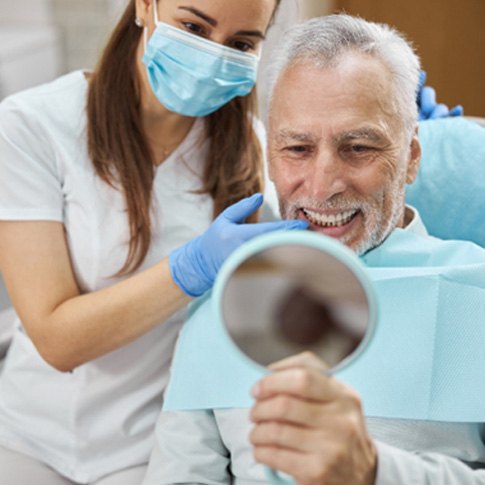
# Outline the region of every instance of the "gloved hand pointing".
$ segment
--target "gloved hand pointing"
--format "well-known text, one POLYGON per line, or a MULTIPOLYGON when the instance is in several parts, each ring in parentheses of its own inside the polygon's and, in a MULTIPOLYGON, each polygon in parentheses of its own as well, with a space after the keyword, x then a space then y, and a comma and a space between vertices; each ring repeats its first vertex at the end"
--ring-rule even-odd
POLYGON ((172 276, 176 284, 189 296, 200 296, 212 286, 218 270, 229 255, 244 242, 256 236, 270 231, 281 230, 306 229, 308 225, 307 221, 297 220, 279 221, 275 222, 246 224, 244 220, 259 208, 263 201, 263 196, 259 193, 238 202, 227 208, 219 215, 202 235, 188 242, 181 247, 172 251, 169 257, 169 263, 172 276))

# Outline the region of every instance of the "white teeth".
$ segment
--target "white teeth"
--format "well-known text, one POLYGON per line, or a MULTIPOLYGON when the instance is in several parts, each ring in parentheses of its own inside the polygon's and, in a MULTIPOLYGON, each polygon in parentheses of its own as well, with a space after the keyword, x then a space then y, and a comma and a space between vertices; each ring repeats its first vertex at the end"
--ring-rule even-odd
POLYGON ((315 212, 307 209, 303 209, 303 211, 309 220, 313 223, 323 227, 338 227, 347 224, 357 212, 357 210, 350 210, 341 212, 337 214, 327 215, 315 212))

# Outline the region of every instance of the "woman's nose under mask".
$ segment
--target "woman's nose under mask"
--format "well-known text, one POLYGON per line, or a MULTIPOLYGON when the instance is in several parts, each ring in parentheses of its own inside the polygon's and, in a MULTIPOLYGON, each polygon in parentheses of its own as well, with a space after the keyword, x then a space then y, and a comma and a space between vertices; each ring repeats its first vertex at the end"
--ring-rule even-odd
POLYGON ((145 41, 145 50, 143 61, 147 69, 149 83, 158 100, 169 110, 183 115, 200 117, 212 113, 237 96, 245 96, 250 92, 256 81, 259 60, 258 56, 231 48, 184 31, 159 21, 157 17, 156 1, 154 7, 156 28, 148 42, 145 41))

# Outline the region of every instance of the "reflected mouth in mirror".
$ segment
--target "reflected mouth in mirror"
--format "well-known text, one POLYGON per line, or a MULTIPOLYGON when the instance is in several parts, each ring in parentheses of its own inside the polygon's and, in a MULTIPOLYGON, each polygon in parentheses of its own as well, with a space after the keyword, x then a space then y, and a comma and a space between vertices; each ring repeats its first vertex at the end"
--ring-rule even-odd
POLYGON ((275 244, 255 252, 240 262, 228 277, 222 295, 221 310, 224 323, 230 336, 240 350, 254 361, 264 366, 303 351, 311 351, 321 358, 333 370, 344 365, 357 356, 373 327, 374 310, 370 308, 369 294, 371 286, 366 280, 356 256, 337 241, 315 233, 303 232, 298 236, 305 240, 318 238, 321 249, 303 244, 275 244), (331 252, 336 248, 337 256, 331 252), (333 250, 328 253, 324 247, 333 250))
POLYGON ((339 346, 339 351, 349 355, 359 344, 363 336, 361 332, 353 330, 338 313, 330 301, 324 301, 324 298, 319 298, 303 286, 292 288, 284 297, 273 318, 272 322, 275 327, 274 331, 289 343, 307 347, 315 345, 322 345, 326 342, 332 342, 332 346, 339 346), (346 332, 343 340, 339 343, 336 339, 341 332, 346 332), (343 344, 348 348, 340 348, 343 344))

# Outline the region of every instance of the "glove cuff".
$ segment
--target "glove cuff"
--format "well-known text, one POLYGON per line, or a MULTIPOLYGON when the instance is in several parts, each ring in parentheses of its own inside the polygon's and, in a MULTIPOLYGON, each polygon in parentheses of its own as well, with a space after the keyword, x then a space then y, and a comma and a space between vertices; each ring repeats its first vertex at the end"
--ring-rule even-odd
POLYGON ((169 265, 172 278, 176 284, 180 287, 183 292, 192 297, 197 297, 201 295, 211 288, 213 281, 207 278, 206 274, 200 266, 197 256, 200 243, 200 236, 178 248, 172 251, 169 256, 169 265))

